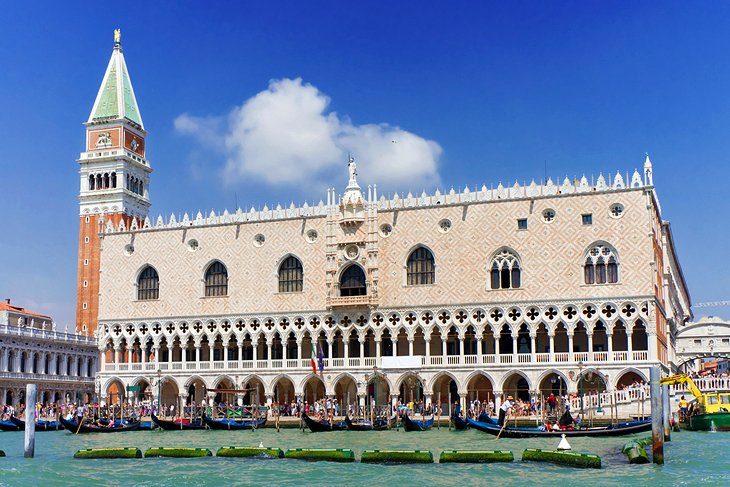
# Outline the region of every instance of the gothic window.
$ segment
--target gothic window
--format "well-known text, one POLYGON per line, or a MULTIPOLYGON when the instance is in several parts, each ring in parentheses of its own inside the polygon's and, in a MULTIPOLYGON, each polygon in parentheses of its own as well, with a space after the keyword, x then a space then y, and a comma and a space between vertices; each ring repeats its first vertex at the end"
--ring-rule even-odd
POLYGON ((342 274, 340 278, 340 296, 359 296, 366 295, 366 279, 364 271, 360 266, 353 264, 348 267, 342 274))
POLYGON ((591 247, 587 253, 584 265, 584 278, 585 284, 594 285, 610 283, 617 283, 619 279, 618 266, 618 261, 615 251, 606 244, 599 243, 591 247))
POLYGON ((432 252, 428 249, 422 246, 415 249, 409 256, 407 262, 407 285, 411 286, 416 285, 421 285, 434 284, 435 278, 435 262, 432 252))
POLYGON ((223 296, 227 296, 228 281, 227 268, 219 261, 214 261, 208 268, 205 273, 205 297, 223 296))
POLYGON ((101 174, 97 174, 96 179, 96 189, 102 189, 102 176, 101 174))
POLYGON ((109 175, 108 173, 104 173, 103 179, 104 183, 104 189, 108 189, 110 186, 110 182, 109 175))
POLYGON ((137 300, 154 300, 159 298, 159 277, 157 271, 152 266, 148 266, 140 273, 137 284, 137 300))
POLYGON ((301 292, 303 289, 303 269, 301 261, 297 258, 293 256, 288 256, 281 264, 278 271, 279 289, 280 293, 301 292))
POLYGON ((94 190, 95 188, 95 179, 94 175, 90 175, 89 178, 89 190, 94 190))
POLYGON ((116 188, 116 182, 117 176, 116 178, 116 173, 111 173, 111 188, 116 188))
POLYGON ((521 269, 518 257, 511 251, 504 249, 496 254, 492 261, 490 269, 490 285, 491 289, 512 289, 521 287, 521 269))

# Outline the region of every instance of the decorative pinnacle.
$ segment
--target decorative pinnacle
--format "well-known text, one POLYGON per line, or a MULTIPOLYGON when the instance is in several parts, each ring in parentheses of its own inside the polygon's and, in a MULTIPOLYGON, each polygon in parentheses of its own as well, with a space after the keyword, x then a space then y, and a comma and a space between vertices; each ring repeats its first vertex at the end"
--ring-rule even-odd
POLYGON ((114 32, 114 39, 115 47, 119 47, 121 44, 121 29, 115 29, 114 32))

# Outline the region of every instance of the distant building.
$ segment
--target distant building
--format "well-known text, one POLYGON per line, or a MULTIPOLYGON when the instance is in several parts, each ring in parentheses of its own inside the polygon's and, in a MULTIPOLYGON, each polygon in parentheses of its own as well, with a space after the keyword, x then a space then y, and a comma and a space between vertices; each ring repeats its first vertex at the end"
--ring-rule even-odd
POLYGON ((676 253, 669 224, 662 216, 648 155, 640 172, 509 185, 485 186, 416 195, 380 196, 375 185, 361 189, 354 159, 347 161, 348 183, 341 195, 331 188, 319 203, 149 218, 149 163, 145 158, 145 131, 120 46, 117 41, 87 124, 87 144, 79 159, 81 165, 79 330, 96 331, 102 356, 101 393, 108 401, 137 400, 160 392, 166 404, 211 400, 205 389, 248 389, 236 399, 245 403, 335 397, 341 402, 386 404, 399 399, 441 403, 478 398, 499 400, 507 394, 527 400, 543 394, 614 388, 648 378, 650 365, 660 364, 668 371, 674 362, 674 334, 691 318, 690 298, 676 253))
POLYGON ((38 401, 45 404, 69 401, 90 400, 94 391, 94 378, 98 368, 98 350, 95 339, 83 335, 71 334, 56 331, 51 317, 12 304, 9 299, 0 304, 0 405, 5 404, 17 405, 24 403, 25 387, 27 383, 32 382, 38 384, 38 401))

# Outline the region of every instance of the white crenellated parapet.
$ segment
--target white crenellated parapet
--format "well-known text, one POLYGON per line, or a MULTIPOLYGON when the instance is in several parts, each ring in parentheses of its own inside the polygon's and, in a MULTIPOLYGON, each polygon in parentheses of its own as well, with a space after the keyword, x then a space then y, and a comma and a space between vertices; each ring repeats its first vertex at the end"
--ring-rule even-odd
MULTIPOLYGON (((584 176, 572 179, 565 177, 561 183, 557 184, 549 177, 546 182, 537 183, 533 180, 528 184, 515 183, 511 186, 500 183, 495 187, 482 186, 473 190, 467 186, 458 192, 452 187, 446 194, 438 190, 429 195, 424 191, 419 195, 415 195, 410 192, 405 196, 395 193, 391 199, 381 195, 379 200, 377 190, 368 193, 366 205, 379 211, 395 209, 420 208, 452 205, 469 204, 493 201, 548 197, 573 194, 604 192, 650 187, 651 179, 643 176, 636 169, 629 179, 629 173, 622 175, 619 171, 613 176, 607 177, 600 173, 596 180, 589 180, 584 176)), ((334 188, 327 188, 326 204, 321 200, 317 204, 296 206, 292 201, 288 208, 278 204, 271 209, 267 204, 258 210, 252 206, 248 212, 238 208, 233 214, 227 210, 217 213, 213 210, 206 216, 199 210, 194 218, 186 212, 181 215, 171 214, 166 220, 161 214, 154 223, 147 216, 140 229, 135 221, 128 227, 122 220, 116 228, 109 222, 105 227, 105 233, 179 228, 194 226, 207 226, 303 218, 324 217, 335 214, 341 201, 334 188)))

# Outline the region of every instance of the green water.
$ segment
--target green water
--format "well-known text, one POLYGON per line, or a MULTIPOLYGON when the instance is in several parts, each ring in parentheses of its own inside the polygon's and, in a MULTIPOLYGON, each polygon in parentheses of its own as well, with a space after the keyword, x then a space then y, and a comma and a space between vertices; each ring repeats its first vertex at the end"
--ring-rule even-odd
POLYGON ((594 439, 578 438, 570 440, 574 450, 599 454, 604 462, 601 470, 582 470, 539 463, 523 463, 519 461, 524 448, 554 449, 557 441, 544 439, 501 439, 473 430, 456 432, 443 429, 419 433, 399 431, 371 432, 331 432, 314 434, 307 431, 266 429, 253 432, 203 431, 181 432, 144 431, 112 434, 73 435, 65 431, 38 433, 36 437, 36 458, 23 459, 23 432, 0 432, 0 448, 6 452, 7 458, 0 458, 0 486, 66 485, 134 485, 138 486, 229 485, 385 485, 484 485, 495 481, 500 485, 564 486, 611 485, 730 485, 730 433, 681 432, 673 434, 673 441, 665 445, 666 463, 662 468, 652 465, 629 465, 619 448, 631 437, 594 439), (437 456, 443 449, 507 449, 513 451, 517 460, 511 464, 469 465, 447 464, 386 466, 361 464, 314 463, 284 459, 273 460, 209 458, 191 459, 73 460, 72 453, 81 448, 133 446, 144 450, 153 446, 184 446, 209 448, 214 452, 221 446, 256 446, 260 443, 278 448, 334 447, 354 449, 358 458, 363 449, 429 449, 437 456))

